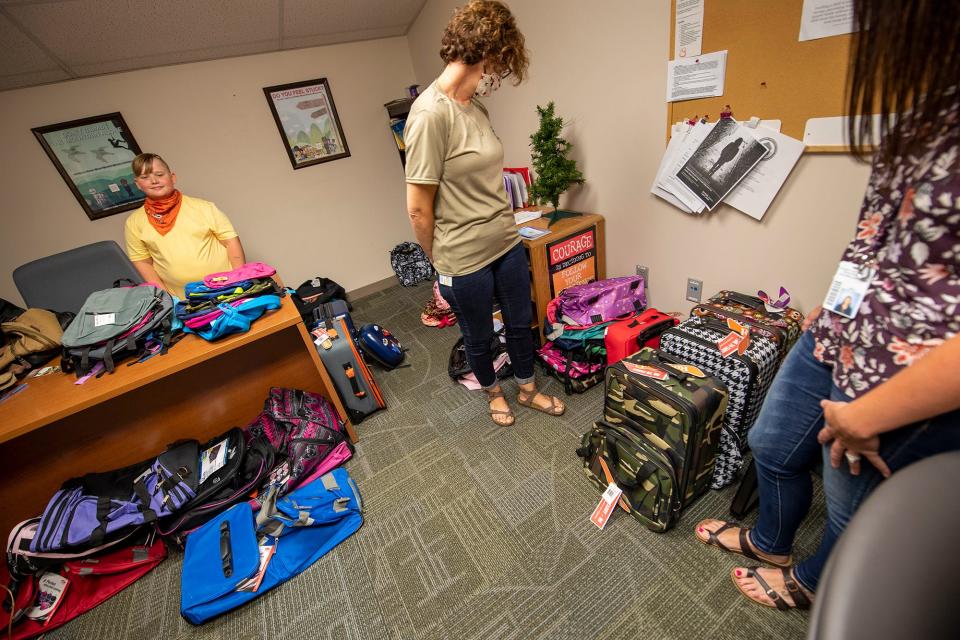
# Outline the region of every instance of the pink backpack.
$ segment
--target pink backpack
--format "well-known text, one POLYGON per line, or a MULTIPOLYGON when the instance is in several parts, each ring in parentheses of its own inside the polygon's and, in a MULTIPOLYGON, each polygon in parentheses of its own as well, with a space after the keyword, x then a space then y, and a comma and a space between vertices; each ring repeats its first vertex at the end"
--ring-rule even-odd
POLYGON ((276 270, 271 266, 261 262, 246 263, 240 267, 229 271, 210 274, 204 277, 203 281, 206 286, 210 288, 220 288, 246 280, 269 277, 275 274, 276 270))
POLYGON ((570 358, 570 354, 555 347, 553 343, 548 341, 537 352, 543 362, 554 371, 573 378, 582 378, 604 370, 603 362, 585 362, 575 361, 570 358))

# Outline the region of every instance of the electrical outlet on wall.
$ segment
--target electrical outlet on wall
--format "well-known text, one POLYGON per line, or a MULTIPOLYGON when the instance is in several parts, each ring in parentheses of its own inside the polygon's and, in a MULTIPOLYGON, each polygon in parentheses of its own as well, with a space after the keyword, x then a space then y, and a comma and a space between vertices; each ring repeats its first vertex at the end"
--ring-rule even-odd
POLYGON ((642 265, 636 265, 636 275, 643 277, 644 281, 646 287, 649 287, 649 267, 642 265))
POLYGON ((686 301, 699 302, 701 301, 702 290, 703 284, 701 280, 690 278, 688 277, 686 291, 686 301))

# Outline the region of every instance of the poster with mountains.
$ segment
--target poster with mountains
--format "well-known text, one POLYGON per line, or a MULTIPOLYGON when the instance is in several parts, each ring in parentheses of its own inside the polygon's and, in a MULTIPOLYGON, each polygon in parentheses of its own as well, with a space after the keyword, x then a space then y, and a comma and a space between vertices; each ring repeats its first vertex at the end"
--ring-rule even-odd
POLYGON ((299 83, 265 88, 264 91, 294 169, 345 157, 350 155, 326 78, 299 83))

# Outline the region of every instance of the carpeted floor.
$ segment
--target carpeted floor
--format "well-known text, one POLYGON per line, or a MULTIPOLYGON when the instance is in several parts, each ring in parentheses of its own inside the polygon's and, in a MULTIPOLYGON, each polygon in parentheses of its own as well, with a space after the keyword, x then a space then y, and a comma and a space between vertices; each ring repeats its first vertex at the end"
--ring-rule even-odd
MULTIPOLYGON (((201 627, 192 627, 179 616, 181 555, 176 554, 149 575, 102 606, 49 636, 60 639, 164 638, 220 638, 232 640, 271 638, 441 639, 627 638, 676 639, 803 638, 808 615, 794 611, 786 614, 752 604, 739 595, 727 576, 736 559, 696 542, 690 529, 702 517, 725 516, 733 489, 707 494, 685 512, 679 526, 665 534, 653 534, 621 512, 601 532, 588 519, 600 496, 584 476, 575 452, 580 436, 601 413, 602 389, 567 398, 568 412, 559 419, 518 407, 515 427, 498 429, 491 423, 480 396, 452 383, 446 373, 448 353, 459 335, 457 328, 438 329, 421 326, 418 316, 431 291, 427 285, 409 289, 397 287, 355 302, 354 320, 380 322, 408 346, 410 367, 376 374, 390 407, 358 425, 361 442, 347 468, 360 487, 365 507, 365 523, 359 531, 300 576, 254 602, 201 627)), ((809 555, 819 538, 824 517, 822 497, 817 494, 815 512, 799 535, 798 556, 809 555)), ((547 379, 546 390, 562 396, 558 383, 547 379)), ((516 393, 515 383, 505 385, 509 397, 516 393)))

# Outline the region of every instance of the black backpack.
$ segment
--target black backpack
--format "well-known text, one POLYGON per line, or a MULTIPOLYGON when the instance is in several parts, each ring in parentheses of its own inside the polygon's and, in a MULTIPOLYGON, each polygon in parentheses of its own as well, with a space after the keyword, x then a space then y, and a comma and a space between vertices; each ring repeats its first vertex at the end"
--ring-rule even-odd
POLYGON ((305 321, 309 323, 312 319, 314 310, 333 300, 338 299, 347 302, 348 311, 353 309, 347 300, 347 294, 343 287, 331 279, 318 276, 303 283, 297 287, 292 298, 296 307, 305 321))
MULTIPOLYGON (((451 351, 448 362, 448 374, 455 383, 462 377, 473 372, 467 360, 462 336, 454 345, 451 351)), ((502 330, 492 337, 490 345, 492 359, 495 361, 507 350, 500 338, 503 334, 502 330)), ((513 366, 508 360, 496 373, 497 379, 504 379, 513 376, 513 366)))
POLYGON ((0 298, 0 323, 6 322, 14 319, 26 311, 24 309, 4 299, 0 298))
POLYGON ((434 274, 434 269, 424 250, 419 244, 411 242, 404 242, 399 244, 391 250, 390 255, 391 265, 401 285, 407 287, 416 285, 420 282, 433 280, 434 274))
POLYGON ((274 451, 266 442, 258 439, 248 440, 241 429, 234 427, 227 432, 209 441, 199 449, 201 453, 197 471, 199 475, 196 496, 174 514, 159 521, 158 533, 177 544, 182 544, 190 531, 199 527, 232 505, 247 499, 263 484, 274 466, 274 451), (204 459, 214 463, 221 455, 222 466, 215 468, 208 474, 203 473, 204 459), (218 447, 225 449, 222 454, 218 447))

